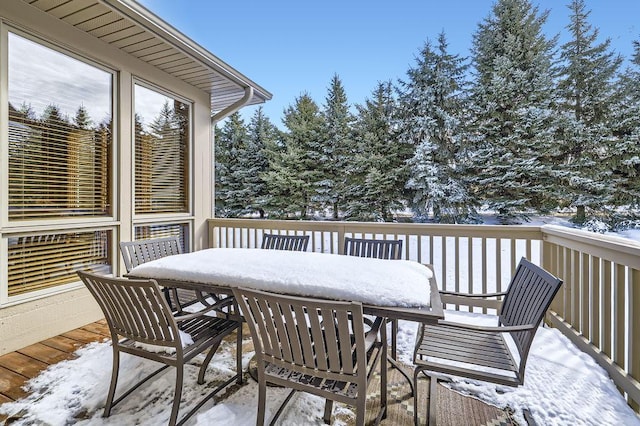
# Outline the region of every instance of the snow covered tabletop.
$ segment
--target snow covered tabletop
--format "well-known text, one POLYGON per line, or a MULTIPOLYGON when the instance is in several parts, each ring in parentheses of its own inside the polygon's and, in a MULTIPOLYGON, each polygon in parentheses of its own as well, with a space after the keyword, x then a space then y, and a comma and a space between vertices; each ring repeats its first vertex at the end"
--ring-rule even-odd
POLYGON ((217 248, 161 258, 138 266, 130 271, 129 276, 162 280, 181 281, 233 287, 239 286, 294 295, 353 301, 379 306, 418 307, 430 306, 430 293, 429 280, 432 276, 431 270, 420 263, 403 260, 384 260, 322 253, 255 249, 237 249, 217 248))

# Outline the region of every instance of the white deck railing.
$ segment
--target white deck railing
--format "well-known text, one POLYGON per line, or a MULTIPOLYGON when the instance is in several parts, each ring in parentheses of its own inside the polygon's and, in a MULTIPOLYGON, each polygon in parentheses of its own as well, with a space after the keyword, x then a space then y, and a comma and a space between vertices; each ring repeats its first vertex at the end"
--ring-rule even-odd
MULTIPOLYGON (((609 374, 634 410, 640 410, 640 245, 630 240, 612 237, 550 225, 537 226, 460 225, 341 222, 281 221, 245 219, 209 219, 209 239, 212 247, 260 247, 263 232, 310 236, 309 251, 342 253, 345 236, 403 240, 403 258, 433 265, 440 288, 462 292, 481 293, 505 290, 520 258, 525 257, 563 279, 564 283, 549 312, 548 321, 566 335, 582 350, 591 355, 609 374)), ((478 303, 473 310, 494 312, 495 303, 478 303)), ((469 309, 461 306, 448 305, 449 309, 469 309)))

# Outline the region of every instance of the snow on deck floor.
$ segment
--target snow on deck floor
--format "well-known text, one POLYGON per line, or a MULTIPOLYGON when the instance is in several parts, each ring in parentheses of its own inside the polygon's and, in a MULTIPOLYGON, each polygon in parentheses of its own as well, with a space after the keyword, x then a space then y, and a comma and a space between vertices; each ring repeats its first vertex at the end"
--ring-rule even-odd
MULTIPOLYGON (((468 380, 456 379, 449 385, 454 389, 500 407, 512 407, 518 423, 525 425, 522 409, 529 409, 538 425, 640 425, 640 419, 625 402, 608 376, 589 356, 581 352, 556 329, 541 328, 537 334, 528 359, 524 386, 517 388, 499 386, 468 380)), ((54 426, 70 424, 87 425, 116 425, 129 424, 152 425, 165 424, 168 420, 173 392, 175 373, 171 372, 164 374, 139 390, 115 408, 110 418, 101 417, 110 378, 112 352, 109 343, 93 343, 78 351, 79 358, 56 364, 29 382, 30 396, 22 400, 0 406, 0 413, 11 414, 21 413, 22 419, 16 425, 46 424, 54 426)), ((249 378, 248 384, 214 406, 211 401, 189 420, 188 425, 232 424, 237 425, 255 425, 257 397, 257 384, 249 378)), ((321 424, 324 402, 319 397, 299 393, 289 405, 282 418, 282 424, 289 425, 321 424)), ((233 343, 225 342, 212 361, 205 380, 223 379, 232 375, 234 366, 233 343)), ((122 363, 119 386, 125 386, 155 368, 157 364, 124 354, 122 363)), ((185 373, 185 386, 183 397, 181 412, 186 413, 206 391, 206 387, 196 384, 197 366, 187 366, 185 373)), ((399 358, 404 362, 411 363, 417 324, 401 321, 398 339, 399 358)), ((285 395, 285 389, 268 388, 267 419, 273 414, 285 395)), ((447 319, 481 324, 487 321, 480 314, 447 312, 447 319)), ((334 414, 340 411, 353 417, 351 409, 336 404, 334 414)), ((253 353, 245 353, 243 357, 245 369, 253 353)), ((337 416, 334 425, 343 425, 342 417, 337 416)))

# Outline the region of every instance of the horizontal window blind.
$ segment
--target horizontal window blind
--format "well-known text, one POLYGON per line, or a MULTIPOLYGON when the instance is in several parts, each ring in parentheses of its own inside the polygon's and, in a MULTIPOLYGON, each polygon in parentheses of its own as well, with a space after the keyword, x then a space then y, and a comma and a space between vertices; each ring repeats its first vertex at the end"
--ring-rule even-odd
POLYGON ((81 129, 63 121, 29 119, 14 111, 9 113, 9 220, 21 220, 89 216, 107 216, 111 214, 110 198, 111 193, 109 174, 111 134, 106 127, 95 129, 81 129))
POLYGON ((14 237, 8 237, 8 293, 10 297, 28 292, 70 283, 78 281, 76 270, 89 270, 97 273, 108 274, 112 273, 111 260, 112 232, 107 230, 99 231, 62 233, 14 237))
POLYGON ((8 177, 8 217, 12 221, 39 220, 112 215, 110 202, 111 194, 110 170, 111 166, 113 74, 87 62, 28 38, 8 32, 8 177))
POLYGON ((188 252, 188 232, 189 228, 188 224, 156 224, 152 225, 140 225, 135 227, 135 239, 137 240, 155 238, 169 237, 178 236, 183 252, 188 252))
MULTIPOLYGON (((136 96, 135 153, 135 213, 140 214, 163 213, 180 213, 188 211, 188 192, 189 172, 188 168, 189 142, 189 125, 190 109, 189 105, 156 93, 164 100, 164 107, 153 117, 145 117, 145 121, 148 125, 142 124, 139 112, 147 107, 136 96)), ((140 90, 150 91, 136 85, 136 94, 140 90)))

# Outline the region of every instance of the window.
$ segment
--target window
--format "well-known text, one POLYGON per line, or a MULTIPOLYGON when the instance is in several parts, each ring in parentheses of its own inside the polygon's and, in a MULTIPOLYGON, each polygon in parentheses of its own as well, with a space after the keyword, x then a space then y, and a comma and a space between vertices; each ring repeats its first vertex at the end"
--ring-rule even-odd
POLYGON ((189 211, 188 199, 190 123, 190 112, 191 108, 189 104, 136 84, 134 92, 135 126, 135 214, 171 213, 185 213, 189 211))
POLYGON ((6 263, 6 268, 0 268, 3 273, 0 299, 21 300, 48 289, 78 282, 76 271, 80 269, 104 273, 113 273, 113 244, 115 233, 112 178, 114 172, 113 151, 113 115, 114 73, 35 39, 9 30, 7 38, 7 61, 6 66, 8 111, 6 171, 2 169, 6 204, 2 205, 2 243, 7 249, 3 251, 1 261, 6 263), (99 219, 96 224, 91 224, 91 218, 99 219))
POLYGON ((8 39, 8 78, 9 122, 8 131, 9 151, 8 160, 9 182, 9 221, 20 221, 93 216, 108 216, 112 214, 110 177, 112 130, 112 74, 93 66, 10 32, 8 39))
POLYGON ((183 252, 189 252, 189 242, 188 238, 189 234, 189 225, 180 223, 178 224, 164 224, 142 225, 135 227, 135 240, 178 236, 183 252))
POLYGON ((107 230, 96 231, 43 234, 8 238, 8 296, 14 296, 37 290, 69 283, 77 282, 78 278, 75 271, 80 270, 88 270, 98 273, 108 274, 112 272, 112 264, 110 243, 112 239, 112 232, 107 230))

